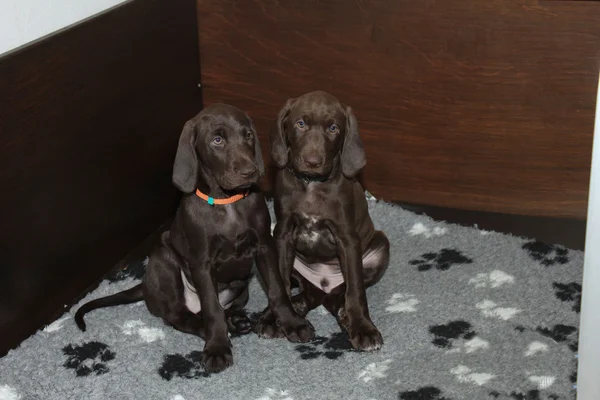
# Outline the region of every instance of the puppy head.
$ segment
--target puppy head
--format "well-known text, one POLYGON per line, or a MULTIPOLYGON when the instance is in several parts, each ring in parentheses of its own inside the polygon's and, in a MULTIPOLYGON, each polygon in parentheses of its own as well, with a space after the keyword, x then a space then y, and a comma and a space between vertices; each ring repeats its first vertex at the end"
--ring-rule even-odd
POLYGON ((271 135, 270 142, 270 151, 273 161, 279 168, 290 167, 298 174, 312 178, 327 177, 335 166, 341 166, 342 173, 347 177, 353 177, 366 165, 366 160, 363 145, 359 135, 358 125, 355 117, 350 107, 344 107, 334 96, 322 91, 315 91, 294 99, 289 99, 279 113, 277 124, 271 135))
POLYGON ((259 178, 264 174, 264 166, 259 142, 256 131, 250 118, 242 111, 237 108, 223 104, 214 104, 205 108, 197 115, 186 123, 181 134, 174 164, 172 179, 174 185, 184 193, 192 193, 199 185, 204 177, 212 177, 223 190, 230 191, 246 188, 253 184, 257 183, 259 178))

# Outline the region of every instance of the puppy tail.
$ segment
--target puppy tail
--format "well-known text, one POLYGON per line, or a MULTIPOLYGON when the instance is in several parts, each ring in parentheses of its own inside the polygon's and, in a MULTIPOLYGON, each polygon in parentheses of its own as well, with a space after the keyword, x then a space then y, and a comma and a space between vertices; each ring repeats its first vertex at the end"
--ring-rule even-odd
POLYGON ((81 306, 77 311, 74 318, 77 325, 81 331, 86 331, 86 325, 84 319, 85 314, 95 309, 104 307, 134 303, 143 299, 142 283, 124 291, 105 297, 93 300, 81 306))

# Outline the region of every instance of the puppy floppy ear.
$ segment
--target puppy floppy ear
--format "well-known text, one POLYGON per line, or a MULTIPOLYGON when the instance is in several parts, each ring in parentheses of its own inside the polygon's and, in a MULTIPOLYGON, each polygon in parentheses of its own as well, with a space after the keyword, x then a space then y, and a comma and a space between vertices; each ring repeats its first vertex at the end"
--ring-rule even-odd
POLYGON ((253 123, 251 121, 252 130, 254 131, 255 139, 254 137, 255 145, 255 162, 257 166, 259 172, 259 176, 263 176, 265 171, 264 163, 259 139, 258 135, 253 123))
POLYGON ((195 150, 196 136, 196 128, 195 123, 190 120, 186 122, 180 136, 177 152, 175 158, 172 177, 173 184, 180 190, 185 193, 192 193, 196 188, 198 173, 198 157, 195 150))
POLYGON ((358 124, 355 116, 351 108, 347 106, 346 111, 346 129, 342 151, 341 158, 341 166, 343 175, 349 178, 356 176, 361 169, 366 165, 366 157, 362 141, 359 134, 358 124))
POLYGON ((278 168, 284 168, 288 162, 288 156, 289 150, 287 144, 285 129, 284 125, 288 116, 290 110, 295 100, 296 99, 288 99, 283 107, 280 111, 277 118, 276 125, 272 131, 270 137, 270 154, 271 158, 278 168))

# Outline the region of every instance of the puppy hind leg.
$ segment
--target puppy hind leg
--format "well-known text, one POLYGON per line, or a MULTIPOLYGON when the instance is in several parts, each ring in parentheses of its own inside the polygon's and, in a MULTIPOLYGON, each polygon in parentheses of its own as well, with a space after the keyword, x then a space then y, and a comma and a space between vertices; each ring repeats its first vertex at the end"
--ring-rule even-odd
MULTIPOLYGON (((376 231, 363 257, 363 277, 366 287, 374 286, 382 277, 387 269, 390 257, 390 246, 389 241, 383 232, 376 231)), ((345 309, 345 295, 346 287, 345 283, 335 289, 323 299, 323 305, 336 319, 341 329, 347 330, 348 319, 345 309)))
POLYGON ((300 292, 292 297, 292 305, 297 314, 304 318, 311 310, 316 308, 322 304, 326 294, 321 290, 317 288, 300 274, 294 271, 293 277, 298 283, 300 290, 300 292))
POLYGON ((369 287, 377 283, 383 276, 389 264, 390 256, 390 246, 389 241, 383 232, 379 231, 376 231, 363 257, 363 277, 366 287, 369 287))
POLYGON ((201 314, 195 314, 190 311, 184 306, 177 310, 173 310, 163 317, 164 322, 179 331, 195 335, 205 340, 206 338, 206 334, 203 320, 201 314))
POLYGON ((346 284, 344 283, 336 288, 330 293, 326 295, 323 299, 323 306, 335 317, 338 324, 342 330, 346 330, 347 323, 347 319, 344 312, 345 298, 346 284))

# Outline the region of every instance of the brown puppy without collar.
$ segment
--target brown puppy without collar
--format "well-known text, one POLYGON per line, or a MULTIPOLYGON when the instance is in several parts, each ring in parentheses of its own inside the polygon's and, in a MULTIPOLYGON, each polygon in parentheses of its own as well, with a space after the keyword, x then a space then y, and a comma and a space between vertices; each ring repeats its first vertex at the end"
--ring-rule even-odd
POLYGON ((267 289, 268 305, 289 341, 308 341, 315 335, 311 325, 294 311, 277 266, 276 246, 270 232, 270 217, 263 194, 255 186, 264 169, 258 138, 250 118, 237 108, 222 104, 213 104, 185 124, 175 159, 172 178, 174 185, 184 193, 171 228, 161 236, 161 240, 151 253, 142 283, 126 291, 86 303, 77 311, 75 319, 80 329, 85 330, 84 314, 96 308, 144 300, 150 312, 178 330, 200 336, 205 342, 202 360, 207 372, 219 372, 233 363, 229 332, 248 333, 251 329, 250 322, 243 309, 248 300, 248 284, 254 259, 267 289), (195 194, 196 189, 216 199, 223 198, 249 191, 249 196, 230 204, 212 205, 195 194))
MULTIPOLYGON (((345 107, 334 97, 322 91, 315 91, 287 101, 279 114, 276 127, 271 136, 271 156, 278 169, 274 191, 274 203, 277 220, 274 235, 277 245, 280 269, 289 296, 292 277, 298 281, 301 292, 291 299, 296 310, 303 317, 312 309, 322 304, 336 317, 341 328, 347 331, 353 347, 358 350, 378 350, 383 344, 382 337, 370 318, 365 289, 380 279, 389 263, 389 242, 384 233, 376 230, 369 215, 364 190, 355 177, 367 162, 356 119, 350 107, 345 107)), ((258 323, 263 336, 276 337, 282 335, 271 312, 266 310, 258 323)))

